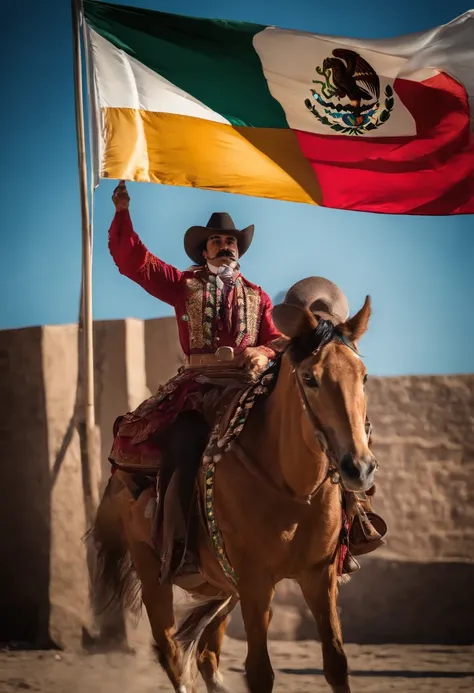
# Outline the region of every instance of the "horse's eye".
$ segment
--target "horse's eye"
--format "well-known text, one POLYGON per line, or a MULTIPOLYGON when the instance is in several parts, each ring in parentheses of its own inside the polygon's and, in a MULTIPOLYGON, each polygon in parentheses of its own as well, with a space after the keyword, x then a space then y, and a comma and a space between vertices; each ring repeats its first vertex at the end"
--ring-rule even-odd
POLYGON ((312 372, 306 372, 308 373, 304 373, 302 377, 304 385, 311 388, 317 388, 319 387, 319 383, 318 381, 312 372))
POLYGON ((363 379, 363 383, 364 385, 366 384, 368 379, 368 375, 366 374, 365 374, 363 379))

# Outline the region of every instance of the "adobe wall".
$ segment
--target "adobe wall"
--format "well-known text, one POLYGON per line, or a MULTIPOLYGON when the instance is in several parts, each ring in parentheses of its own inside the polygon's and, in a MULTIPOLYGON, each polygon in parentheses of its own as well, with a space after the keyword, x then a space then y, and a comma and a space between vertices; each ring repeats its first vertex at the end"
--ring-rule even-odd
MULTIPOLYGON (((0 642, 23 642, 42 647, 51 646, 77 647, 91 628, 88 600, 88 577, 82 540, 86 527, 79 437, 74 416, 77 392, 78 338, 76 324, 0 331, 0 428, 1 436, 0 487, 3 491, 0 506, 0 545, 2 556, 0 575, 0 642)), ((108 457, 112 441, 112 427, 116 417, 133 409, 151 393, 147 385, 146 358, 149 363, 150 381, 153 390, 171 375, 180 362, 177 352, 177 332, 174 320, 166 319, 145 322, 140 320, 97 321, 94 326, 95 385, 96 422, 100 433, 97 461, 97 480, 103 490, 111 473, 108 457)), ((112 625, 118 638, 124 627, 123 616, 116 614, 112 625)))
POLYGON ((184 355, 179 344, 177 324, 175 317, 152 319, 144 321, 146 379, 149 390, 154 393, 159 386, 167 382, 178 370, 184 363, 184 355))
MULTIPOLYGON (((362 642, 395 641, 399 642, 474 642, 474 563, 474 375, 433 377, 372 378, 369 382, 369 413, 375 428, 375 450, 381 464, 374 503, 388 521, 390 534, 387 548, 363 559, 363 568, 340 593, 345 639, 362 642)), ((73 419, 77 385, 77 327, 68 325, 0 331, 0 417, 1 459, 0 547, 3 555, 0 576, 0 640, 72 646, 80 641, 83 628, 88 630, 87 576, 81 539, 85 528, 79 442, 73 419)), ((102 487, 108 477, 112 424, 117 416, 132 409, 172 375, 182 363, 174 317, 154 320, 103 321, 95 324, 96 413, 101 435, 102 487)), ((282 639, 314 637, 314 626, 292 582, 279 586, 271 635, 282 639)), ((228 633, 242 638, 242 625, 236 612, 228 633)))
POLYGON ((375 451, 381 465, 377 486, 379 507, 383 508, 391 529, 389 548, 391 556, 412 560, 451 561, 474 559, 474 375, 422 376, 371 379, 368 388, 369 412, 374 425, 375 451))
POLYGON ((1 439, 0 484, 2 501, 0 505, 0 544, 2 555, 2 567, 0 571, 0 641, 18 641, 42 647, 53 646, 73 647, 80 643, 83 630, 89 628, 89 613, 86 607, 88 591, 87 573, 82 551, 82 537, 86 528, 79 439, 73 418, 77 391, 77 327, 69 325, 30 328, 0 332, 0 379, 2 394, 0 400, 1 439))
POLYGON ((95 392, 96 420, 100 428, 101 450, 101 465, 102 475, 101 490, 104 489, 110 474, 110 464, 108 460, 113 438, 113 425, 116 418, 135 408, 150 395, 146 383, 144 339, 144 321, 135 319, 98 321, 94 325, 95 392))

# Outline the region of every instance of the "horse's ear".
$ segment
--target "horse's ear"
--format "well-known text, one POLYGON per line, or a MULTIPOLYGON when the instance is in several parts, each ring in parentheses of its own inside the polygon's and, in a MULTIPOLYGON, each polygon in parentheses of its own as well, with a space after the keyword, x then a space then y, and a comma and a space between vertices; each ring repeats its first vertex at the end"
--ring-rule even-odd
POLYGON ((366 296, 364 304, 360 310, 351 318, 344 323, 341 327, 344 334, 353 342, 357 342, 367 330, 369 321, 371 314, 371 301, 370 296, 366 296))
POLYGON ((309 310, 306 310, 294 305, 282 303, 273 307, 272 316, 274 323, 278 330, 284 335, 292 339, 306 332, 314 330, 317 325, 317 320, 309 310))

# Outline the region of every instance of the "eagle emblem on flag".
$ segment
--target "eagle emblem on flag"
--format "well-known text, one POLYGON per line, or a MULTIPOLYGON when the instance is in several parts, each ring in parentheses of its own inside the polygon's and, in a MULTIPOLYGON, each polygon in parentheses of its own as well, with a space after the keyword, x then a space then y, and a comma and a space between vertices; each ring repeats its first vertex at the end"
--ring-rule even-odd
POLYGON ((383 101, 380 96, 380 79, 373 67, 356 52, 345 48, 333 49, 332 56, 325 58, 322 66, 316 66, 316 72, 322 79, 312 80, 315 87, 310 90, 312 97, 305 99, 305 105, 322 124, 327 126, 337 133, 353 135, 361 135, 369 131, 376 130, 389 120, 395 103, 393 88, 389 85, 385 86, 383 101))

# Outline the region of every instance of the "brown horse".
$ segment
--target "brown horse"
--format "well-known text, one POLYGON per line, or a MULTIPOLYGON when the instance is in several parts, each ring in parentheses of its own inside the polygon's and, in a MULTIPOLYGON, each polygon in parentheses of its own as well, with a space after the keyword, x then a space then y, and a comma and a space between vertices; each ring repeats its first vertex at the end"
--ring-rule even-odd
POLYGON ((201 582, 188 588, 195 600, 189 615, 177 629, 174 616, 172 586, 160 584, 160 559, 140 527, 136 517, 144 518, 153 499, 153 490, 134 501, 125 473, 113 474, 103 498, 91 535, 99 558, 94 592, 99 602, 129 605, 138 596, 137 583, 147 610, 160 662, 176 691, 190 693, 196 689, 192 670, 196 661, 209 693, 225 692, 218 670, 220 650, 228 615, 239 599, 249 647, 245 664, 247 685, 251 693, 272 693, 274 676, 266 644, 275 585, 285 577, 296 580, 317 624, 322 646, 325 679, 335 693, 350 693, 347 662, 336 605, 342 520, 341 489, 360 492, 370 489, 377 464, 368 447, 364 385, 367 373, 355 345, 367 328, 371 310, 369 296, 357 314, 339 326, 303 310, 294 322, 281 360, 276 384, 269 397, 259 399, 237 441, 214 466, 213 511, 226 557, 236 580, 227 579, 203 525, 199 543, 201 582), (132 565, 139 582, 134 584, 132 565))

